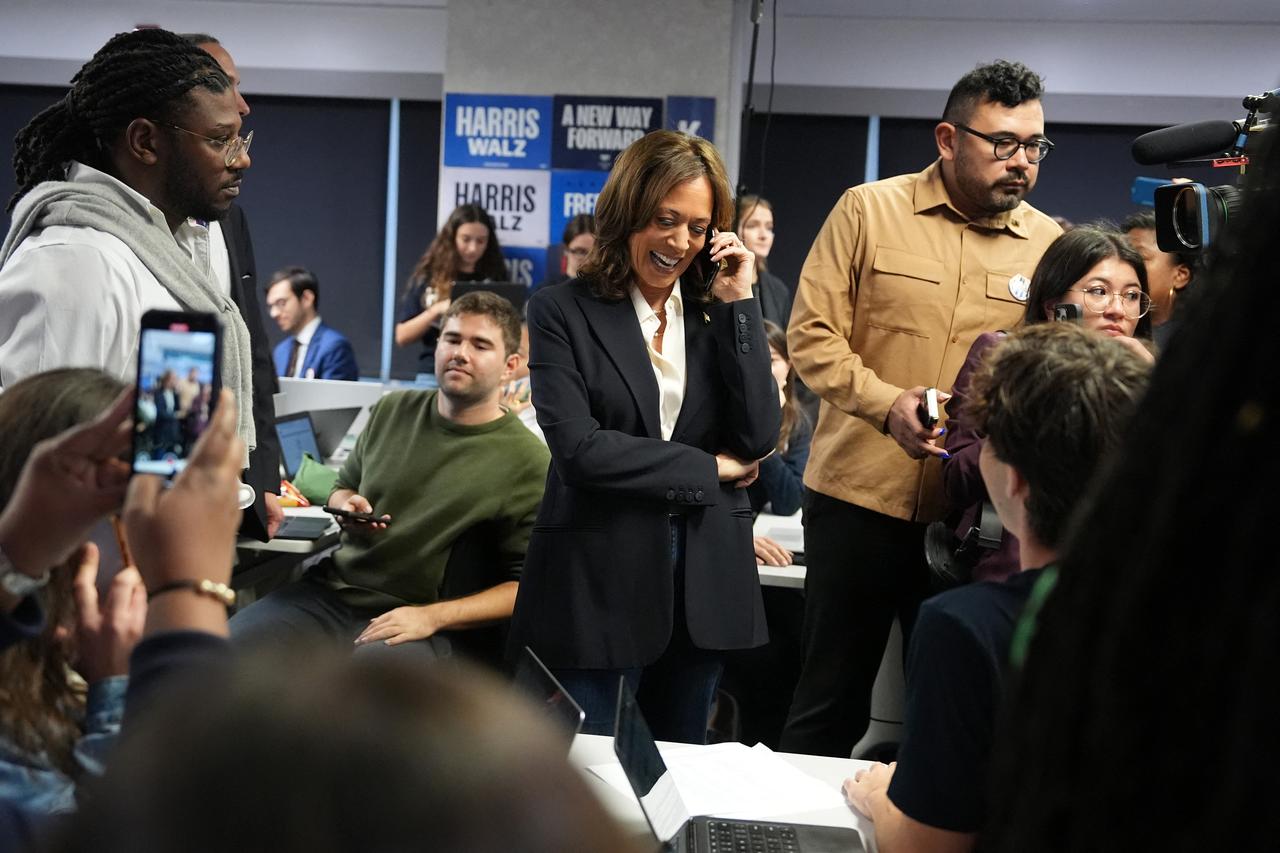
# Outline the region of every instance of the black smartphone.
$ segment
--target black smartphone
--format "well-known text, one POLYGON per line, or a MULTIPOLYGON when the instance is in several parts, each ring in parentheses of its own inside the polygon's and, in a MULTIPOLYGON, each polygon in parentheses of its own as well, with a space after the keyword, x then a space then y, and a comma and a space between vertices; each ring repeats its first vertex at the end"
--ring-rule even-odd
POLYGON ((368 523, 375 522, 381 523, 389 526, 391 522, 389 518, 369 513, 356 512, 328 506, 323 506, 323 511, 337 517, 349 520, 368 523))
POLYGON ((1054 307, 1054 320, 1060 322, 1069 322, 1082 323, 1083 314, 1081 306, 1074 303, 1060 303, 1054 307))
POLYGON ((222 329, 216 316, 208 313, 152 310, 142 315, 137 369, 135 419, 132 454, 134 472, 172 477, 184 469, 194 445, 208 424, 221 387, 222 329))
POLYGON ((939 411, 937 393, 936 388, 931 387, 926 389, 923 400, 919 408, 919 415, 921 422, 926 429, 933 429, 939 419, 939 411))
POLYGON ((721 263, 712 259, 712 243, 718 232, 714 229, 708 229, 705 245, 696 257, 694 262, 701 284, 702 292, 708 296, 711 292, 716 278, 722 267, 721 263))

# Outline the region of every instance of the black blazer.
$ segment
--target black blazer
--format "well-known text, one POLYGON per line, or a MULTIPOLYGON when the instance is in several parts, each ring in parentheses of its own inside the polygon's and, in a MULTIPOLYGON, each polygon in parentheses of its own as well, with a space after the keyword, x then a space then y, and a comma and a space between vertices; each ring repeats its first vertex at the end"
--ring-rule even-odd
POLYGON ((707 649, 747 648, 765 643, 767 636, 752 541, 752 515, 746 491, 718 481, 715 454, 723 449, 743 458, 761 458, 775 447, 781 416, 758 299, 703 306, 685 289, 686 392, 671 441, 661 440, 658 389, 631 299, 612 301, 595 297, 581 280, 537 291, 528 304, 532 401, 552 456, 544 497, 530 540, 511 627, 509 650, 528 644, 549 666, 563 668, 621 668, 650 664, 664 652, 672 632, 674 607, 669 513, 687 516, 685 617, 693 643, 707 649))
POLYGON ((245 512, 241 527, 242 534, 266 541, 266 510, 263 495, 267 492, 278 494, 280 486, 280 446, 275 430, 274 394, 279 390, 271 357, 271 350, 262 319, 256 287, 256 267, 250 235, 243 211, 236 205, 231 205, 221 226, 228 253, 231 276, 231 298, 238 306, 249 331, 253 369, 253 415, 258 445, 250 455, 249 466, 242 474, 242 479, 256 490, 257 496, 254 506, 245 512))
POLYGON ((793 301, 793 294, 789 287, 779 278, 766 270, 759 270, 759 282, 752 290, 760 301, 764 318, 778 325, 785 331, 788 327, 793 301))

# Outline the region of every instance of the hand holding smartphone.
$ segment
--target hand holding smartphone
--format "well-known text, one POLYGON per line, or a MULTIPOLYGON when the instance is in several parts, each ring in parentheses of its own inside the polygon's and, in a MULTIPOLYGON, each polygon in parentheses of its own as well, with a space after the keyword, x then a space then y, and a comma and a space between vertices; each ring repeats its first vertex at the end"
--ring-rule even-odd
POLYGON ((216 316, 208 313, 150 310, 141 317, 132 458, 134 473, 157 474, 171 479, 184 469, 197 440, 208 425, 221 387, 222 328, 216 316))
POLYGON ((323 511, 343 520, 367 524, 377 524, 383 527, 389 526, 391 522, 390 515, 376 515, 372 513, 357 512, 329 506, 323 506, 323 511))
POLYGON ((936 388, 930 387, 925 390, 919 410, 920 421, 925 428, 931 430, 935 427, 939 419, 939 408, 938 393, 936 388))

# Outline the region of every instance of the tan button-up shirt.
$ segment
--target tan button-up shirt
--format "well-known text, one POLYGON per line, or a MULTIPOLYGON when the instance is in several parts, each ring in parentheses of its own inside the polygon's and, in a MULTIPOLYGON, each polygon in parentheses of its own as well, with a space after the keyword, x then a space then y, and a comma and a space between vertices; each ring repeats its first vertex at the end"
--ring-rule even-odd
POLYGON ((922 521, 939 520, 945 512, 938 459, 912 460, 884 430, 890 406, 904 389, 920 385, 949 390, 975 338, 982 332, 1015 326, 1024 310, 1026 286, 1043 251, 1062 231, 1050 218, 1024 202, 1010 212, 969 221, 950 202, 937 161, 923 171, 848 189, 829 215, 810 252, 802 271, 788 331, 789 352, 799 375, 823 400, 803 482, 814 491, 897 518, 922 521))

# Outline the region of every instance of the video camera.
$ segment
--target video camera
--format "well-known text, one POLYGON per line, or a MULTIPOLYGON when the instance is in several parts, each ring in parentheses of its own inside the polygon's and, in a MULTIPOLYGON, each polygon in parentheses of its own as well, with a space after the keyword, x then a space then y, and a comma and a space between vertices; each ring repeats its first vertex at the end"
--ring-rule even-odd
MULTIPOLYGON (((1261 132, 1272 123, 1271 119, 1259 119, 1259 114, 1280 114, 1280 89, 1243 98, 1242 105, 1249 112, 1242 121, 1205 121, 1173 126, 1142 135, 1133 142, 1132 153, 1135 161, 1143 165, 1165 164, 1169 167, 1208 166, 1215 168, 1239 168, 1241 175, 1249 161, 1246 148, 1251 135, 1261 132)), ((1157 245, 1164 252, 1200 252, 1216 240, 1222 229, 1242 205, 1242 190, 1234 185, 1208 186, 1197 182, 1183 181, 1165 184, 1156 188, 1154 194, 1157 245)))

